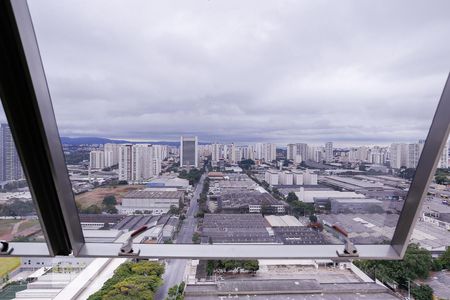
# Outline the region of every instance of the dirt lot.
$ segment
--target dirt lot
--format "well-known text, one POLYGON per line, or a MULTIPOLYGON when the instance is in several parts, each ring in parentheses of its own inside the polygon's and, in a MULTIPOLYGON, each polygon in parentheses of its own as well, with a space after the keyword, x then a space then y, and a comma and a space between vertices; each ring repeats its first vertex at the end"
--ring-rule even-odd
POLYGON ((103 200, 105 196, 111 195, 115 196, 118 203, 121 203, 122 196, 131 191, 141 189, 145 187, 144 185, 122 185, 124 186, 108 187, 99 187, 89 192, 77 195, 75 197, 76 202, 80 204, 82 208, 86 208, 93 204, 101 206, 103 200))

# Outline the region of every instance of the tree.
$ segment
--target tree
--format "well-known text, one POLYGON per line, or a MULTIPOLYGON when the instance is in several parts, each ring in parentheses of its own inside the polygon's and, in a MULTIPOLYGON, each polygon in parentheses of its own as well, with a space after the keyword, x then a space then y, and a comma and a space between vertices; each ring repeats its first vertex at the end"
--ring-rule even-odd
POLYGON ((414 298, 416 300, 432 300, 433 298, 433 289, 428 285, 420 285, 419 287, 415 287, 411 288, 411 294, 414 298))
POLYGON ((195 244, 200 244, 200 234, 197 232, 195 232, 192 237, 192 242, 195 244))
POLYGON ((436 183, 439 184, 445 184, 449 181, 448 180, 447 176, 443 175, 436 175, 435 178, 436 183))
POLYGON ((112 206, 117 205, 117 203, 116 199, 114 195, 107 195, 109 196, 105 196, 102 202, 103 205, 106 206, 112 206))
POLYGON ((111 278, 106 281, 101 289, 87 298, 90 300, 99 300, 114 299, 118 300, 127 299, 141 300, 154 298, 154 293, 163 282, 161 277, 164 272, 164 265, 156 262, 145 261, 135 262, 128 261, 118 267, 111 278))
POLYGON ((248 261, 244 261, 243 266, 244 269, 249 271, 253 273, 254 273, 259 270, 259 265, 258 260, 250 260, 248 261))
POLYGON ((447 247, 446 251, 441 255, 438 259, 440 262, 443 268, 450 270, 450 247, 447 247))
POLYGON ((287 197, 286 200, 289 203, 296 201, 298 201, 299 200, 295 193, 296 192, 289 192, 287 197))
POLYGON ((90 214, 100 214, 101 212, 101 208, 94 204, 86 208, 81 210, 81 213, 90 214))
POLYGON ((175 205, 171 205, 168 213, 171 214, 176 215, 180 213, 180 209, 176 206, 175 205))
POLYGON ((410 244, 408 247, 403 260, 397 261, 361 261, 356 264, 367 273, 374 275, 376 274, 377 278, 385 282, 390 282, 394 281, 406 287, 408 280, 414 280, 420 278, 427 278, 433 263, 431 254, 428 250, 421 248, 416 244, 410 244))
POLYGON ((310 215, 309 219, 311 223, 317 223, 318 221, 318 219, 316 215, 310 215))

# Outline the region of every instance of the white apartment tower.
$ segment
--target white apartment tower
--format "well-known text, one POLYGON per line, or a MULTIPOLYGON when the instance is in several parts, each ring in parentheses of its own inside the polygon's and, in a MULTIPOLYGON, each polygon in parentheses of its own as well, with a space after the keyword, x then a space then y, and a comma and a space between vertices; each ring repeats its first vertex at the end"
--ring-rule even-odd
POLYGON ((333 143, 331 142, 327 142, 325 145, 325 161, 328 162, 332 162, 334 157, 333 152, 333 143))
POLYGON ((132 149, 133 145, 131 144, 124 144, 119 146, 119 155, 118 159, 119 159, 118 163, 119 167, 119 180, 123 180, 127 181, 132 179, 132 149))
POLYGON ((118 164, 119 160, 119 150, 120 144, 119 144, 108 143, 104 145, 104 163, 105 167, 109 167, 118 164))
POLYGON ((90 163, 89 165, 90 169, 103 169, 105 166, 104 151, 91 151, 90 154, 90 163))

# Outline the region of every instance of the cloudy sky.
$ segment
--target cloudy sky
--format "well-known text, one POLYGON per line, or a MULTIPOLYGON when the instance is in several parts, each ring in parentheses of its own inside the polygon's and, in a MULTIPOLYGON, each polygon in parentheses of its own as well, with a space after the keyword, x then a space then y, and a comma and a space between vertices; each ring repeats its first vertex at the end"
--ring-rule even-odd
POLYGON ((414 141, 425 136, 449 71, 450 61, 450 1, 444 1, 264 1, 199 0, 195 1, 56 1, 28 0, 54 105, 60 133, 64 136, 93 136, 142 140, 176 140, 182 134, 198 135, 201 141, 246 142, 269 141, 281 144, 288 142, 321 142, 383 144, 395 141, 414 141))

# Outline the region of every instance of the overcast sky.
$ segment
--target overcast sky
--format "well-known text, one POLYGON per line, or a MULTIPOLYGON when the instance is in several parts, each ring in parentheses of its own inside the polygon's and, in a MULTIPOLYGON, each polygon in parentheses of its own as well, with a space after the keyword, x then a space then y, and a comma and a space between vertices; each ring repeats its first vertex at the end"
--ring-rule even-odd
POLYGON ((395 141, 413 141, 425 137, 449 70, 450 62, 450 1, 261 1, 200 0, 196 1, 56 1, 28 0, 61 135, 158 140, 177 140, 181 134, 198 135, 201 141, 245 142, 266 141, 281 144, 289 142, 321 142, 383 144, 395 141))

